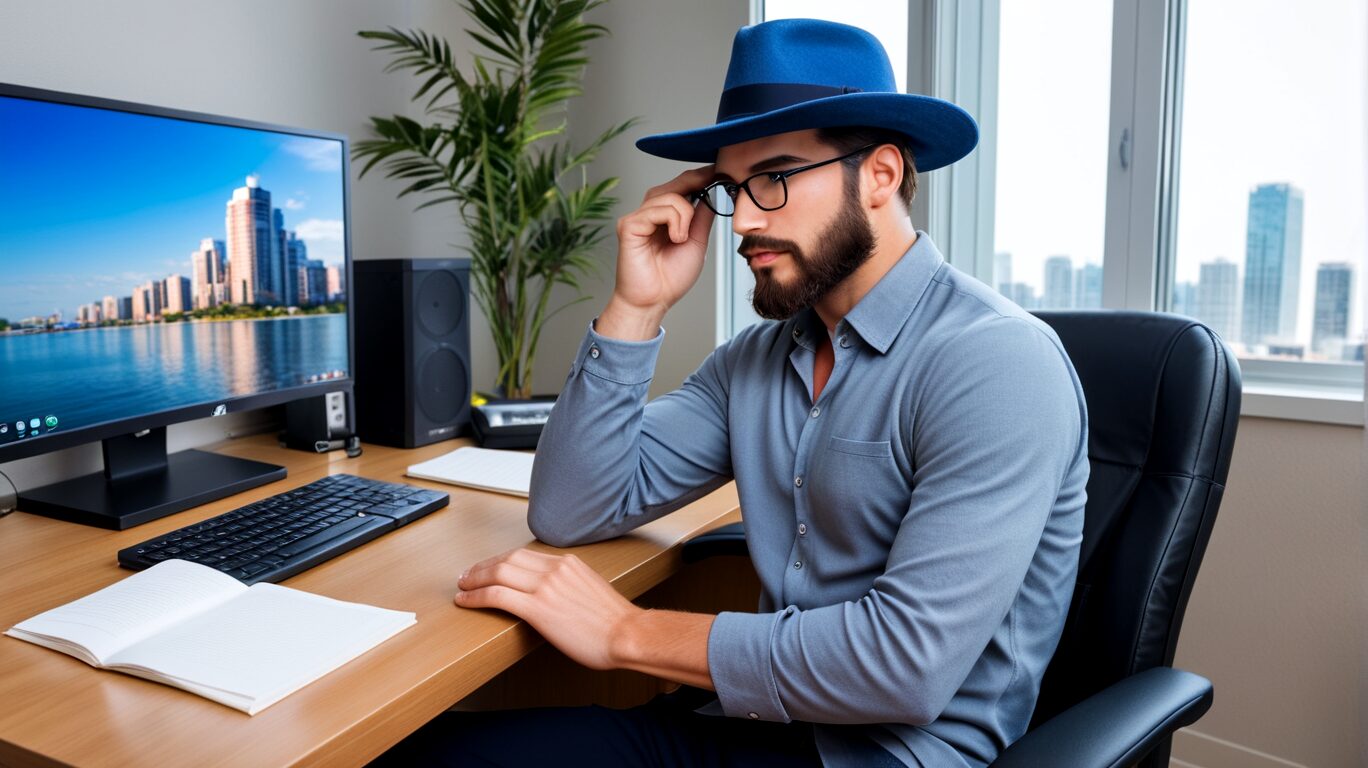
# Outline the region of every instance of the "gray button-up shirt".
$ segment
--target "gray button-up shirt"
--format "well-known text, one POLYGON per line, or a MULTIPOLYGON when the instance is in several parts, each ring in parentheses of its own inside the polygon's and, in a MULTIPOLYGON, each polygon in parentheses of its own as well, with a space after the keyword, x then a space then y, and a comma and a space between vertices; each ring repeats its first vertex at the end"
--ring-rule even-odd
POLYGON ((817 403, 811 397, 816 343, 827 330, 813 311, 749 327, 715 350, 679 389, 646 403, 660 341, 628 342, 599 336, 591 326, 539 443, 532 481, 528 524, 540 539, 560 547, 615 537, 688 503, 735 478, 750 552, 763 589, 757 613, 720 613, 707 642, 709 667, 723 713, 731 717, 816 723, 817 744, 827 765, 860 765, 875 741, 908 765, 984 765, 1026 730, 1046 667, 1060 636, 1076 573, 1088 473, 1085 400, 1072 366, 1052 329, 984 285, 947 265, 925 232, 835 329, 834 368, 817 403))

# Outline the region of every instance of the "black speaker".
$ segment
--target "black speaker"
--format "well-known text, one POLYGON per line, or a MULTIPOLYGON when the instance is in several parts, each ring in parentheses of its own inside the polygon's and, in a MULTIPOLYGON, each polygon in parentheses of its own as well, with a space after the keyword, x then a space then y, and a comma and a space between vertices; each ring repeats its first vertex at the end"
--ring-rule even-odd
POLYGON ((365 442, 412 448, 469 433, 471 387, 469 313, 469 259, 392 259, 354 261, 352 297, 355 316, 356 381, 355 388, 356 420, 359 437, 365 442))

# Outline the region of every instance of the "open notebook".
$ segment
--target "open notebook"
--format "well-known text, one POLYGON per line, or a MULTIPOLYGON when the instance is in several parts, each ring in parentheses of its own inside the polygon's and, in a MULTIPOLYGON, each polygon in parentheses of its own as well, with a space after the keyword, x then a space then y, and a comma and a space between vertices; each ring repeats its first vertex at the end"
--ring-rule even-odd
POLYGON ((74 656, 96 667, 114 670, 177 687, 253 715, 358 656, 416 622, 415 614, 340 601, 268 583, 248 586, 205 565, 169 559, 85 597, 35 616, 8 630, 5 634, 74 656))
POLYGON ((534 458, 533 454, 514 451, 466 447, 462 447, 436 458, 410 466, 405 470, 408 476, 524 497, 530 496, 530 482, 534 458))

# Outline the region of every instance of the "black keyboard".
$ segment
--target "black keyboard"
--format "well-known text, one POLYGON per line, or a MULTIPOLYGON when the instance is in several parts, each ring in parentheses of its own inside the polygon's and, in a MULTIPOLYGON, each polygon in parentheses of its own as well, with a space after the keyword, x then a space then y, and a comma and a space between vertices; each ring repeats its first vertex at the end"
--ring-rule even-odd
POLYGON ((118 551, 119 565, 137 571, 169 559, 182 559, 211 566, 248 584, 281 581, 449 504, 449 494, 404 484, 384 482, 339 473, 118 551))

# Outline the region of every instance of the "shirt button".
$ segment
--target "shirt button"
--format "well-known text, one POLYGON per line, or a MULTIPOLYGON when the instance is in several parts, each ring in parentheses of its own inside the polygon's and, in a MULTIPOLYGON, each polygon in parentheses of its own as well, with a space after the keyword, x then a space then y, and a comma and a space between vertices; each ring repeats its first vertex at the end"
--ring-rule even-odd
POLYGON ((794 566, 795 570, 800 570, 802 567, 802 562, 800 561, 795 561, 794 566))
POLYGON ((590 356, 596 359, 600 357, 600 350, 596 347, 590 347, 590 356))
POLYGON ((791 616, 795 612, 795 608, 791 607, 786 608, 784 614, 786 616, 791 616))
POLYGON ((749 714, 748 712, 748 717, 753 720, 759 719, 759 715, 758 714, 754 712, 750 712, 749 714))
POLYGON ((801 488, 803 484, 803 480, 802 476, 796 476, 794 480, 795 486, 801 488))
POLYGON ((820 407, 813 407, 810 412, 811 418, 817 418, 820 414, 821 410, 820 407))
POLYGON ((798 531, 799 535, 806 535, 807 527, 805 523, 800 523, 798 526, 798 531))
POLYGON ((839 339, 839 345, 843 348, 848 348, 850 345, 849 340, 847 336, 842 335, 839 339))

